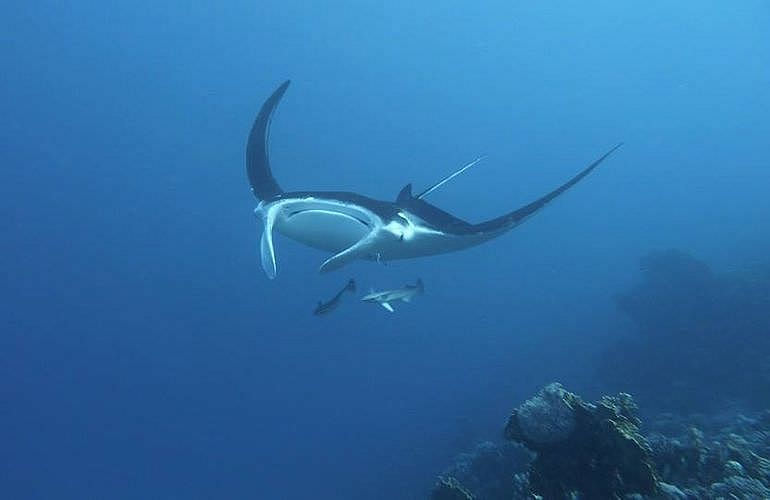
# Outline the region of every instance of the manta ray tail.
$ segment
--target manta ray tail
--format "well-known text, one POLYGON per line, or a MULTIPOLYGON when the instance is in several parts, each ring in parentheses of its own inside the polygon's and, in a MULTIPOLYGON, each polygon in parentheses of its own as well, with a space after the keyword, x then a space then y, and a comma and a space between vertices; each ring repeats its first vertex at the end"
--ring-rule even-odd
POLYGON ((288 79, 276 89, 263 105, 253 124, 247 143, 246 154, 247 175, 254 195, 261 200, 273 198, 283 191, 273 177, 270 166, 268 144, 270 124, 273 113, 290 83, 288 79))
POLYGON ((477 164, 485 158, 485 156, 481 156, 468 163, 456 171, 442 179, 419 194, 414 198, 421 199, 425 197, 446 183, 470 168, 477 164))
POLYGON ((397 203, 407 203, 425 198, 426 196, 454 178, 480 162, 485 158, 485 156, 481 156, 466 164, 464 166, 445 177, 420 193, 416 197, 412 193, 412 184, 410 183, 405 186, 399 193, 396 199, 397 203))
POLYGON ((623 145, 623 143, 619 143, 568 181, 556 189, 536 200, 512 212, 488 221, 473 226, 474 230, 478 232, 495 232, 509 229, 519 224, 540 210, 549 203, 576 184, 594 170, 598 165, 615 151, 623 145))

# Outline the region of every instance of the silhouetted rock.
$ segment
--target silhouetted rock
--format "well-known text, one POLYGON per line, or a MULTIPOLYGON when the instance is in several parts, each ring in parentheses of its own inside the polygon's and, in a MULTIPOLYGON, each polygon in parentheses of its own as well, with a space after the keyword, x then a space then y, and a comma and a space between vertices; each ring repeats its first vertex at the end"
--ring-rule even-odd
POLYGON ((729 401, 739 401, 757 408, 770 406, 770 313, 770 279, 766 274, 746 275, 713 273, 707 265, 683 252, 669 250, 649 254, 641 259, 641 281, 628 291, 616 297, 618 308, 634 321, 636 329, 605 350, 600 369, 608 389, 631 391, 647 409, 662 409, 688 412, 719 408, 729 401))

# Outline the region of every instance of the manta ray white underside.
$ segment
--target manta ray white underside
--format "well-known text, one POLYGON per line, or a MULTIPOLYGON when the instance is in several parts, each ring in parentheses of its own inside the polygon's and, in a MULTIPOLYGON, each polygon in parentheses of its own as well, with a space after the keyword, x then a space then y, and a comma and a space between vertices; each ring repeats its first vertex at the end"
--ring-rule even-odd
POLYGON ((309 196, 295 198, 289 197, 270 203, 261 202, 254 213, 262 220, 263 229, 260 248, 262 266, 268 277, 273 278, 277 275, 277 268, 273 233, 277 232, 287 237, 311 247, 334 253, 320 267, 321 273, 338 269, 350 261, 360 259, 382 261, 396 260, 452 251, 472 244, 477 238, 459 238, 431 228, 419 217, 406 210, 397 211, 397 220, 386 221, 378 214, 362 206, 338 200, 309 196))

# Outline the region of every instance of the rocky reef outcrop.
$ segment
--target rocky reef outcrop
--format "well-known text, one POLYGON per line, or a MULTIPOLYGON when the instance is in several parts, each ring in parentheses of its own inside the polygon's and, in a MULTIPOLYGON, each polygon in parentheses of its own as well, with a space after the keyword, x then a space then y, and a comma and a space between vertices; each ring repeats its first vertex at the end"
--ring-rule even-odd
POLYGON ((657 479, 651 457, 651 451, 645 439, 638 431, 639 420, 634 416, 636 407, 629 395, 623 394, 613 397, 605 397, 595 403, 585 402, 578 396, 565 390, 558 384, 552 384, 513 411, 504 430, 505 438, 521 443, 537 454, 529 469, 529 481, 532 492, 546 499, 560 499, 575 495, 588 498, 619 498, 632 493, 651 494, 656 492, 657 479))
POLYGON ((591 403, 568 391, 558 384, 551 384, 515 409, 508 420, 503 433, 508 441, 482 443, 469 452, 460 454, 453 465, 445 470, 431 498, 452 500, 582 499, 608 499, 617 498, 641 500, 670 499, 762 499, 770 497, 770 410, 746 414, 735 409, 714 414, 695 414, 684 416, 671 413, 661 413, 642 424, 636 415, 638 410, 631 396, 623 393, 591 403))
POLYGON ((515 409, 503 431, 508 442, 488 443, 461 456, 445 473, 445 480, 477 500, 552 498, 699 499, 770 499, 770 313, 770 266, 765 265, 743 270, 718 273, 691 255, 673 249, 648 254, 640 260, 640 281, 615 299, 618 307, 633 323, 604 351, 598 372, 609 392, 628 391, 645 409, 643 426, 633 398, 624 392, 590 403, 557 384, 551 384, 515 409))

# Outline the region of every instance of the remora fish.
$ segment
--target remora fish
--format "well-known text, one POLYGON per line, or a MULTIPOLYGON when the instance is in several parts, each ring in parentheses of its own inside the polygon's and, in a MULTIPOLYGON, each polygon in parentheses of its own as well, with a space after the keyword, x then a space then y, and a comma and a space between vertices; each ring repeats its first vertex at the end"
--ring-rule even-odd
POLYGON ((519 225, 584 178, 622 144, 617 145, 561 186, 536 200, 504 215, 476 224, 466 222, 425 201, 424 197, 478 161, 472 162, 415 196, 410 183, 404 187, 393 202, 376 200, 357 193, 308 191, 284 192, 273 177, 269 160, 268 141, 271 116, 291 82, 286 81, 266 100, 256 118, 249 135, 246 151, 247 174, 253 194, 260 201, 255 211, 263 226, 260 248, 262 267, 270 279, 276 278, 277 268, 273 238, 274 230, 308 246, 333 253, 320 267, 321 273, 335 270, 358 258, 381 262, 447 253, 471 247, 493 239, 519 225))
POLYGON ((322 315, 330 312, 336 308, 339 304, 343 295, 346 291, 355 292, 356 288, 355 280, 350 279, 346 286, 339 291, 332 299, 326 302, 319 301, 317 306, 313 313, 316 315, 322 315))
POLYGON ((424 293, 424 286, 422 280, 418 278, 415 285, 406 285, 401 288, 377 292, 372 292, 363 297, 362 301, 379 304, 390 312, 395 312, 390 302, 398 300, 405 302, 411 302, 412 298, 416 295, 424 293))

